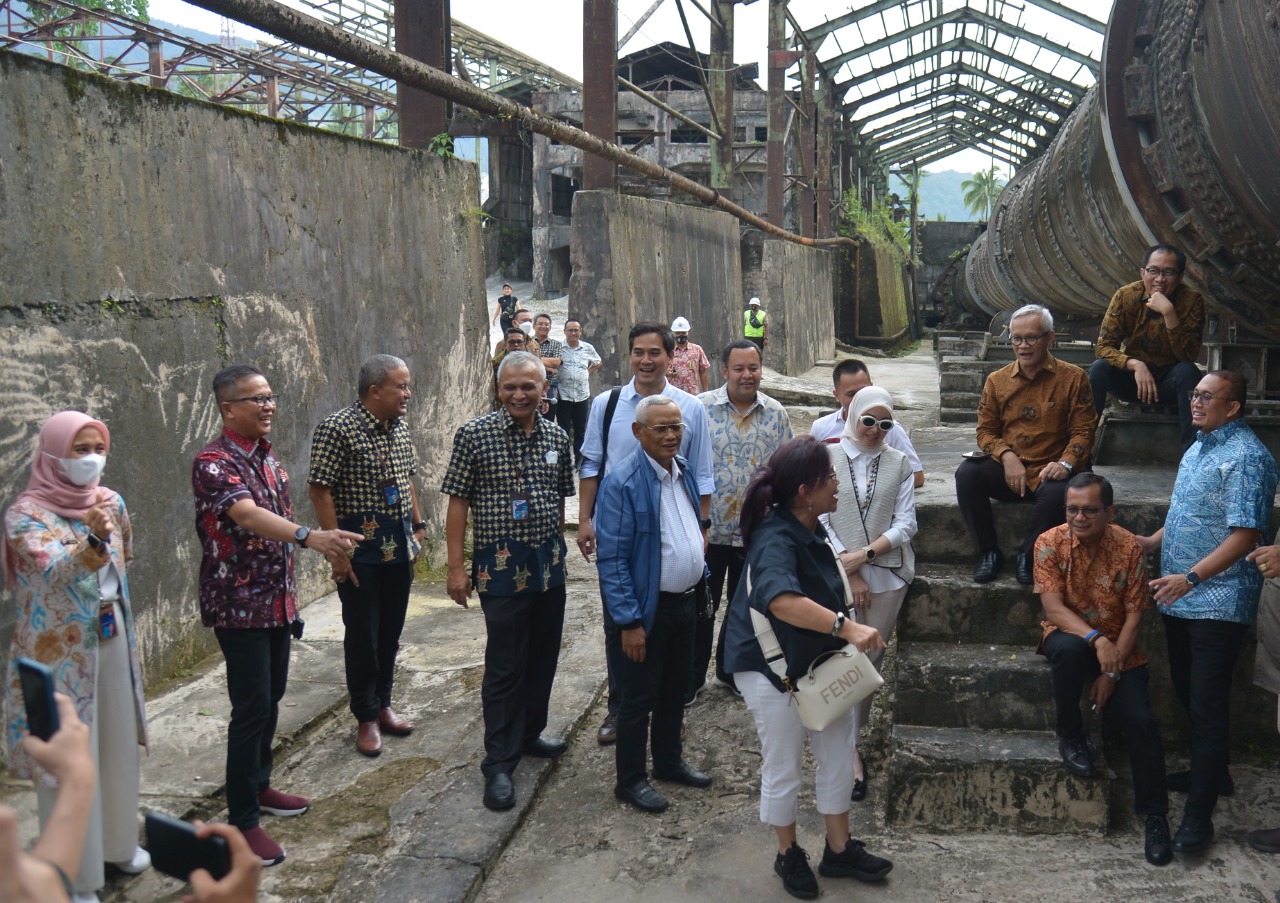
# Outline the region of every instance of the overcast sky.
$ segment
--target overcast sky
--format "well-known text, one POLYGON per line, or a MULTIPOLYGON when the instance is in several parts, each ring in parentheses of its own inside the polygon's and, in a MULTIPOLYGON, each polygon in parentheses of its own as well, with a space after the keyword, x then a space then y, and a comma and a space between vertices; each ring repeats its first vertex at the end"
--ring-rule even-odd
MULTIPOLYGON (((575 0, 555 0, 554 4, 535 0, 452 0, 452 17, 575 78, 582 78, 582 4, 575 0), (557 14, 548 14, 553 5, 557 14)), ((1097 58, 1101 37, 1025 3, 986 0, 972 5, 988 10, 1007 21, 1018 22, 1029 31, 1052 35, 1054 40, 1097 58)), ((758 62, 762 87, 766 79, 767 0, 737 6, 735 26, 735 58, 738 63, 758 62)), ((675 0, 666 0, 619 53, 625 54, 665 40, 687 44, 675 0)), ((903 13, 898 9, 862 22, 859 33, 842 32, 828 37, 819 50, 819 57, 828 59, 849 47, 871 42, 901 27, 903 13)), ((180 0, 149 0, 152 19, 188 25, 214 34, 221 34, 222 18, 180 0)), ((857 4, 844 0, 790 0, 790 11, 806 29, 838 16, 857 4)), ((990 166, 990 157, 968 149, 928 167, 936 171, 951 169, 970 172, 990 166)), ((627 33, 653 0, 619 0, 619 37, 627 33)), ((697 49, 708 50, 709 23, 692 3, 684 3, 697 49)), ((1102 0, 1068 0, 1066 4, 1099 18, 1107 6, 1102 0)), ((888 56, 866 58, 845 71, 845 77, 884 63, 888 56)), ((1027 60, 1036 49, 1024 41, 1019 48, 1000 48, 1027 60)), ((1078 64, 1066 62, 1052 71, 1065 78, 1072 78, 1078 64)), ((254 39, 260 34, 238 22, 235 27, 236 37, 254 39)), ((964 0, 941 0, 946 11, 964 5, 964 0)), ((1047 65, 1046 54, 1035 57, 1038 65, 1047 65)), ((915 11, 913 22, 923 14, 915 11)))

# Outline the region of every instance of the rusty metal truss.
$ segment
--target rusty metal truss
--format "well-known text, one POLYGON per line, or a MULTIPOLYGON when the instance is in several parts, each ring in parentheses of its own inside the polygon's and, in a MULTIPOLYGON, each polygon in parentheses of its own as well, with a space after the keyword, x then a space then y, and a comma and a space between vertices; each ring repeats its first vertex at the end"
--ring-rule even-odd
POLYGON ((828 6, 808 0, 792 0, 788 14, 796 31, 796 45, 815 53, 821 76, 829 80, 859 144, 879 165, 926 165, 970 147, 1014 168, 1041 154, 1056 135, 1064 119, 1097 80, 1105 24, 1082 11, 1099 9, 1098 0, 1017 0, 880 0, 854 3, 850 11, 809 28, 797 24, 828 6))

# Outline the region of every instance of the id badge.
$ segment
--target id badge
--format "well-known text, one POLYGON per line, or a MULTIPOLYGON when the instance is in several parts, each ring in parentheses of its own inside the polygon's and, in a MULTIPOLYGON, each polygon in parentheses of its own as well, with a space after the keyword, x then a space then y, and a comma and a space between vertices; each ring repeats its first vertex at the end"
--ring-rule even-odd
POLYGON ((110 639, 118 635, 118 627, 114 613, 114 607, 112 602, 103 602, 100 608, 98 620, 99 620, 99 633, 100 639, 105 640, 110 639))
POLYGON ((519 493, 521 494, 513 494, 511 498, 511 508, 513 520, 517 522, 523 521, 529 519, 530 515, 530 500, 527 494, 519 493))
POLYGON ((385 502, 388 508, 396 508, 399 506, 401 497, 399 487, 395 480, 388 479, 381 482, 379 486, 383 493, 385 502))

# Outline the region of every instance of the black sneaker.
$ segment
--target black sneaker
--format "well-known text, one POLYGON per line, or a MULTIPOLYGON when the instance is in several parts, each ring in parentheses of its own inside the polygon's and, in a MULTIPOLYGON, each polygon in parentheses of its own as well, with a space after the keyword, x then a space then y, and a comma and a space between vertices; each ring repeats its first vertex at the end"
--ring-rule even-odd
POLYGON ((893 869, 893 865, 889 860, 867 853, 863 842, 850 838, 843 852, 836 854, 824 842, 824 853, 819 865, 819 873, 826 877, 852 877, 863 882, 874 882, 882 879, 893 869))
POLYGON ((809 855, 794 842, 785 854, 781 853, 776 855, 774 866, 775 873, 781 877, 784 888, 790 895, 803 899, 813 899, 818 896, 819 890, 816 878, 808 863, 809 855))

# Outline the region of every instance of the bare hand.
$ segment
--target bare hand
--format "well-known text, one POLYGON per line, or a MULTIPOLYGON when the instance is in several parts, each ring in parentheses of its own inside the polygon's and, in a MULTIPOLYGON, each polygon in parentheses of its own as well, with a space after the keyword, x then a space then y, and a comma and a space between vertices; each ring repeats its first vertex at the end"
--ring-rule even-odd
POLYGON ((1025 496, 1027 487, 1026 469, 1023 463, 1013 451, 1006 451, 1000 459, 1005 472, 1005 481, 1007 486, 1021 497, 1025 496))
POLYGON ((851 619, 847 619, 841 629, 839 637, 852 644, 860 651, 864 653, 870 653, 885 648, 886 644, 883 637, 877 629, 868 625, 858 623, 851 619))
POLYGON ((1104 672, 1091 685, 1089 697, 1094 706, 1095 713, 1100 713, 1115 690, 1116 683, 1104 672))
POLYGON ((1175 312, 1175 307, 1169 298, 1162 292, 1156 291, 1147 300, 1145 305, 1148 309, 1156 312, 1163 317, 1167 316, 1175 312))
POLYGON ((1154 592, 1154 598, 1157 604, 1162 607, 1169 607, 1193 589, 1183 573, 1163 576, 1151 581, 1149 585, 1154 592))
POLYGON ((14 810, 6 806, 0 806, 0 898, 11 903, 42 903, 46 901, 66 898, 60 879, 51 865, 23 852, 17 814, 14 810))
POLYGON ((447 578, 447 590, 450 597, 454 602, 464 608, 469 608, 468 601, 472 591, 472 582, 469 574, 461 567, 449 567, 447 578))
POLYGON ((864 577, 859 573, 855 573, 850 576, 849 582, 854 604, 859 611, 864 611, 871 605, 871 592, 868 584, 864 577))
POLYGON ((1280 578, 1280 545, 1269 545, 1256 548, 1246 556, 1246 560, 1255 563, 1265 578, 1280 578))
POLYGON ((838 555, 846 571, 846 575, 852 578, 861 568, 866 562, 866 557, 865 552, 861 549, 847 550, 838 555))
POLYGON ((584 519, 580 519, 577 534, 577 545, 585 560, 589 562, 596 550, 596 535, 590 519, 584 519))
POLYGON ((59 730, 46 741, 31 735, 26 736, 21 743, 29 755, 47 772, 62 782, 75 777, 82 777, 94 781, 96 772, 90 750, 90 729, 78 718, 73 701, 65 695, 56 691, 54 695, 60 723, 59 730))
POLYGON ((621 631, 622 649, 627 658, 634 662, 641 663, 645 661, 646 649, 646 633, 642 626, 621 631))
POLYGON ((1158 386, 1147 364, 1135 358, 1130 358, 1133 364, 1133 372, 1135 380, 1137 396, 1140 402, 1147 404, 1157 404, 1159 393, 1158 386))
POLYGON ((1047 481, 1056 481, 1068 479, 1072 473, 1063 465, 1059 462, 1050 462, 1041 469, 1040 474, 1041 479, 1047 481))
POLYGON ((1100 635, 1095 644, 1095 649, 1100 669, 1104 672, 1119 672, 1123 664, 1118 646, 1105 637, 1100 635))
POLYGON ((1162 540, 1153 534, 1152 536, 1137 536, 1139 542, 1145 554, 1154 554, 1161 548, 1162 540))
POLYGON ((306 548, 315 550, 330 558, 340 557, 347 558, 347 551, 357 543, 365 541, 363 535, 352 532, 337 529, 333 530, 313 529, 307 536, 306 548))
POLYGON ((212 836, 221 836, 226 840, 230 851, 231 869, 221 880, 215 881, 206 869, 197 869, 190 874, 189 879, 194 894, 184 897, 184 903, 254 903, 258 898, 258 886, 263 865, 261 859, 253 853, 239 829, 227 824, 205 824, 196 820, 197 838, 203 839, 212 836))
POLYGON ((415 564, 425 548, 426 529, 422 528, 413 531, 412 536, 414 541, 417 545, 417 549, 410 560, 415 564))
POLYGON ((109 512, 107 503, 100 503, 87 511, 84 517, 84 522, 98 538, 105 541, 109 539, 115 529, 115 523, 109 512))
POLYGON ((339 585, 349 581, 356 589, 361 585, 354 571, 350 558, 344 553, 331 558, 331 579, 339 585))

